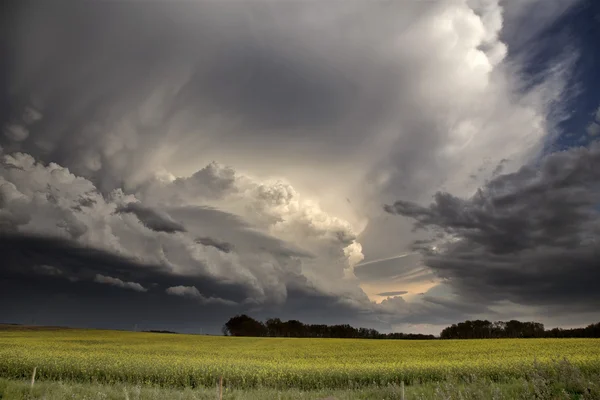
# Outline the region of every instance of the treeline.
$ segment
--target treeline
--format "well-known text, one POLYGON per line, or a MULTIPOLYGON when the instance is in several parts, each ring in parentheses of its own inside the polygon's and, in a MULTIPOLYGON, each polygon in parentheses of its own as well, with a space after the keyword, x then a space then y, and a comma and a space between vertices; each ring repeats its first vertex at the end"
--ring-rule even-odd
POLYGON ((238 315, 228 320, 223 327, 222 331, 224 335, 239 336, 268 337, 324 338, 351 338, 374 339, 435 339, 434 335, 394 333, 385 334, 381 333, 374 329, 360 328, 355 328, 347 324, 340 325, 306 324, 296 320, 282 321, 278 318, 273 318, 269 319, 265 322, 258 321, 246 315, 238 315))
MULTIPOLYGON (((374 329, 362 328, 355 328, 347 324, 339 325, 311 324, 305 324, 297 320, 282 321, 278 318, 272 318, 262 322, 243 314, 229 319, 223 327, 222 331, 224 335, 237 336, 268 337, 326 338, 394 339, 411 339, 426 340, 437 339, 434 335, 395 333, 381 333, 374 329)), ((544 325, 536 322, 523 322, 515 320, 490 322, 486 320, 475 320, 454 324, 442 330, 439 339, 480 339, 503 338, 600 338, 600 322, 583 328, 564 329, 560 328, 545 330, 544 325)))
POLYGON ((576 328, 570 329, 554 328, 550 330, 545 330, 544 325, 536 322, 523 322, 515 320, 491 322, 486 320, 476 320, 458 323, 444 329, 440 335, 440 339, 476 339, 499 338, 600 338, 600 323, 592 324, 584 328, 576 328))

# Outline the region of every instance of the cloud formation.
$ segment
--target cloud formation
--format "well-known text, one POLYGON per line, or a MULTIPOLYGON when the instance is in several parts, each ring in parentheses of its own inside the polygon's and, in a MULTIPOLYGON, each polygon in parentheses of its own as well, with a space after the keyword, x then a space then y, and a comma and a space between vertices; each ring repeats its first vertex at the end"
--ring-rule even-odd
POLYGON ((400 296, 405 294, 409 292, 406 291, 395 291, 391 292, 386 292, 378 293, 378 296, 390 297, 395 296, 400 296))
POLYGON ((508 51, 501 37, 504 5, 512 18, 521 15, 518 7, 495 0, 465 1, 446 0, 432 3, 365 4, 350 2, 319 6, 309 2, 223 5, 201 2, 172 5, 166 3, 111 5, 101 3, 22 9, 15 16, 19 29, 15 31, 15 106, 13 120, 33 109, 44 116, 28 127, 30 136, 25 141, 5 143, 8 151, 23 151, 47 162, 55 162, 84 177, 92 178, 102 192, 120 187, 127 190, 140 184, 160 167, 178 176, 191 174, 214 160, 260 176, 273 175, 273 167, 307 196, 318 195, 328 211, 333 206, 353 223, 363 220, 365 212, 337 204, 339 198, 351 197, 356 207, 379 204, 381 192, 396 196, 399 189, 426 197, 442 183, 460 189, 469 182, 457 177, 469 176, 485 165, 506 157, 514 168, 538 149, 545 135, 546 102, 560 97, 561 69, 559 65, 543 82, 520 94, 519 65, 504 63, 508 51), (303 154, 310 154, 313 169, 303 164, 303 154), (106 31, 104 21, 111 20, 112 31, 106 31), (66 71, 63 64, 77 66, 66 71))
MULTIPOLYGON (((304 203, 290 185, 257 183, 234 174, 224 178, 218 168, 208 175, 209 186, 199 177, 209 173, 204 169, 189 178, 169 182, 153 181, 147 190, 137 195, 149 205, 145 205, 133 194, 126 195, 119 189, 104 197, 89 180, 74 175, 56 164, 44 166, 25 153, 0 156, 0 193, 3 231, 8 235, 28 235, 73 241, 73 246, 87 247, 100 258, 106 252, 138 264, 159 266, 164 273, 185 280, 203 279, 216 282, 226 282, 243 286, 247 297, 257 304, 285 302, 289 285, 309 285, 318 287, 324 292, 341 294, 356 287, 349 283, 353 280, 352 268, 361 259, 360 248, 349 225, 343 221, 325 214, 316 205, 304 203), (195 201, 207 205, 212 200, 220 204, 222 211, 193 207, 195 201), (208 240, 206 234, 215 234, 240 244, 234 248, 226 242, 208 240), (331 275, 340 279, 335 286, 326 283, 331 275), (246 218, 234 214, 235 210, 246 213, 246 218), (173 219, 186 220, 187 228, 173 219), (295 245, 288 244, 287 240, 294 241, 295 245)), ((61 254, 47 254, 48 260, 39 260, 41 264, 60 265, 61 254)), ((123 277, 108 273, 103 275, 119 279, 123 277)))
POLYGON ((148 290, 138 283, 134 282, 125 282, 120 279, 102 275, 98 274, 94 277, 94 282, 111 285, 114 286, 126 289, 128 289, 140 292, 145 292, 148 290))
POLYGON ((231 243, 223 242, 219 241, 209 237, 201 237, 196 239, 196 242, 201 244, 205 246, 210 246, 216 248, 221 251, 225 253, 230 253, 233 249, 233 245, 229 244, 231 243))
POLYGON ((163 212, 159 212, 150 208, 145 207, 137 203, 131 202, 118 208, 116 212, 131 213, 137 216, 141 223, 150 229, 159 232, 173 233, 176 232, 185 232, 185 229, 182 224, 171 219, 170 216, 163 212))
POLYGON ((594 113, 593 120, 594 121, 590 122, 586 129, 587 134, 592 137, 600 135, 600 106, 597 111, 594 113))
POLYGON ((456 293, 473 300, 489 303, 507 301, 519 304, 574 311, 586 311, 597 309, 600 299, 595 283, 600 278, 598 265, 600 214, 598 207, 600 203, 600 143, 594 143, 588 148, 575 148, 545 156, 539 165, 525 166, 513 173, 500 175, 490 180, 470 198, 461 198, 439 191, 430 206, 424 207, 412 202, 398 201, 385 207, 386 212, 415 219, 417 228, 429 229, 443 234, 443 238, 424 248, 425 263, 452 286, 456 293))
POLYGON ((219 298, 211 297, 207 298, 202 295, 195 286, 183 286, 182 285, 178 286, 170 287, 165 290, 166 294, 185 297, 190 297, 198 300, 202 304, 219 304, 234 305, 237 303, 219 298))
MULTIPOLYGON (((89 285, 97 274, 149 289, 143 295, 173 305, 192 303, 190 299, 221 299, 258 312, 288 313, 293 318, 303 313, 314 319, 326 318, 311 310, 336 309, 335 314, 357 320, 366 316, 387 323, 403 323, 445 313, 453 306, 423 296, 418 305, 394 296, 377 305, 368 296, 407 291, 407 299, 439 283, 418 254, 400 258, 415 239, 410 223, 383 214, 380 206, 390 199, 405 198, 410 213, 419 216, 418 205, 440 190, 464 199, 492 177, 513 173, 541 152, 553 129, 552 104, 560 101, 574 54, 559 54, 551 69, 540 71, 541 79, 526 81, 521 58, 511 58, 511 43, 537 33, 506 31, 506 26, 522 26, 522 19, 540 0, 518 3, 495 0, 444 0, 433 2, 362 3, 246 2, 59 3, 15 7, 11 25, 10 108, 0 115, 0 233, 11 262, 4 268, 10 276, 52 279, 55 285, 77 284, 96 293, 108 285, 89 285), (44 265, 63 271, 53 275, 44 265), (173 296, 168 287, 186 295, 173 296)), ((536 14, 536 27, 546 27, 572 3, 567 1, 536 14)), ((75 286, 60 286, 79 293, 75 286)))

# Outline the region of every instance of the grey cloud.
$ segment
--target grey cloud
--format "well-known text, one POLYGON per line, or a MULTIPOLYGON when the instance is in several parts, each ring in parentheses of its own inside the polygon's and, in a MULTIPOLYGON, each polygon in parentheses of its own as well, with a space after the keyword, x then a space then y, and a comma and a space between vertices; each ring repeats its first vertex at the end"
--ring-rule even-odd
POLYGON ((395 323, 427 324, 438 325, 446 325, 473 318, 487 318, 494 319, 495 313, 485 305, 474 303, 470 300, 460 299, 436 298, 431 297, 423 299, 428 296, 422 296, 423 301, 411 304, 409 311, 406 316, 398 318, 393 318, 395 323))
POLYGON ((235 305, 235 302, 230 301, 216 297, 211 297, 207 298, 201 294, 195 286, 186 286, 180 285, 178 286, 170 287, 165 290, 166 294, 172 295, 193 298, 200 301, 201 304, 216 304, 235 305))
POLYGON ((225 253, 228 253, 232 251, 233 247, 233 245, 227 242, 225 242, 219 241, 209 237, 201 237, 196 239, 196 242, 201 244, 205 246, 208 246, 213 247, 225 253))
POLYGON ((62 270, 53 266, 47 265, 38 265, 40 266, 35 266, 34 269, 37 273, 43 274, 51 276, 59 276, 63 275, 62 270))
MULTIPOLYGON (((186 146, 190 138, 169 128, 181 123, 180 119, 184 114, 183 131, 227 110, 232 120, 238 120, 247 130, 254 131, 253 141, 259 133, 269 131, 264 140, 282 140, 272 129, 307 127, 309 133, 318 125, 331 125, 343 115, 354 92, 335 66, 327 68, 326 62, 314 61, 316 55, 310 46, 304 46, 290 35, 271 36, 277 29, 270 21, 269 13, 276 7, 279 17, 293 21, 294 14, 289 8, 275 5, 220 5, 201 3, 172 5, 157 2, 150 5, 93 3, 87 4, 59 3, 52 7, 17 8, 14 19, 21 24, 12 25, 18 45, 14 57, 20 67, 13 72, 20 97, 12 99, 16 105, 32 94, 42 98, 44 118, 32 126, 31 139, 18 147, 11 145, 9 150, 22 150, 48 161, 54 161, 72 168, 77 174, 92 177, 103 189, 120 186, 122 175, 147 164, 148 158, 138 150, 123 158, 122 150, 158 148, 167 141, 178 146, 182 156, 188 150, 198 153, 199 145, 186 146), (118 125, 119 120, 144 104, 156 90, 166 88, 164 98, 157 98, 157 107, 149 111, 140 110, 138 119, 126 126, 118 125), (107 137, 119 129, 119 139, 107 137), (112 28, 106 31, 105 20, 110 20, 112 28), (247 17, 250 12, 255 19, 253 24, 247 17), (109 162, 118 154, 120 162, 109 162), (119 163, 128 166, 127 170, 118 167, 119 163), (64 65, 77 66, 67 70, 64 65), (50 148, 39 143, 53 144, 50 148)), ((219 141, 247 143, 246 135, 240 133, 240 127, 234 132, 219 131, 219 141)))
POLYGON ((413 301, 409 302, 400 296, 387 297, 378 306, 378 313, 381 319, 393 325, 419 324, 440 325, 446 325, 467 319, 480 317, 491 318, 497 313, 481 302, 474 302, 470 299, 466 299, 446 292, 443 296, 436 296, 431 290, 421 296, 418 301, 413 301))
POLYGON ((20 125, 16 124, 12 124, 4 127, 4 135, 9 139, 16 142, 20 142, 26 140, 29 135, 29 131, 24 127, 20 125))
POLYGON ((392 291, 390 292, 385 292, 379 293, 376 295, 385 297, 388 296, 399 296, 409 293, 406 291, 392 291))
POLYGON ((29 106, 26 106, 22 116, 23 123, 30 125, 43 118, 43 115, 37 110, 33 107, 29 106))
POLYGON ((217 54, 209 71, 202 70, 194 76, 175 101, 175 107, 198 101, 198 93, 204 93, 211 101, 209 106, 216 112, 228 108, 243 119, 247 126, 265 130, 275 135, 278 129, 318 128, 336 123, 349 111, 351 100, 356 93, 350 82, 343 79, 335 69, 327 68, 323 61, 313 60, 314 55, 302 49, 276 47, 270 43, 249 40, 245 42, 239 42, 217 54))
POLYGON ((125 289, 128 289, 140 292, 145 292, 148 290, 136 282, 125 282, 120 279, 108 276, 105 276, 100 274, 96 274, 94 278, 94 282, 111 285, 125 289))
POLYGON ((174 233, 175 232, 185 232, 186 230, 182 224, 174 220, 166 213, 141 205, 140 203, 128 203, 118 208, 116 212, 135 214, 140 221, 148 228, 158 232, 174 233))
MULTIPOLYGON (((93 181, 104 193, 119 186, 129 190, 142 183, 155 161, 181 170, 199 158, 204 161, 218 157, 225 162, 252 163, 252 168, 262 173, 271 172, 273 159, 282 160, 281 170, 292 174, 300 153, 309 152, 316 165, 330 165, 354 157, 355 174, 393 172, 389 187, 402 180, 409 190, 424 186, 408 172, 418 167, 444 170, 430 149, 444 146, 446 131, 424 113, 420 101, 429 102, 429 96, 421 94, 419 82, 434 79, 430 86, 445 86, 436 71, 424 77, 422 65, 435 65, 435 40, 423 54, 414 54, 412 40, 428 33, 417 22, 426 21, 452 2, 426 2, 387 4, 352 2, 318 5, 307 3, 228 3, 196 2, 173 5, 166 1, 151 4, 94 2, 86 4, 66 3, 17 8, 14 17, 15 59, 13 104, 22 104, 32 97, 37 99, 44 117, 32 125, 29 139, 20 144, 8 143, 8 151, 21 150, 47 161, 54 161, 93 181), (402 125, 389 137, 379 137, 380 132, 402 125), (367 134, 374 139, 365 153, 364 139, 367 134), (413 28, 405 44, 397 39, 413 28)), ((322 173, 322 178, 337 184, 337 175, 322 173)))
POLYGON ((459 295, 479 301, 492 302, 507 300, 526 305, 556 307, 567 306, 572 311, 590 310, 599 307, 600 297, 596 283, 600 278, 599 258, 600 246, 598 239, 600 232, 600 143, 594 143, 588 148, 575 148, 546 156, 538 166, 525 166, 516 172, 495 177, 468 199, 462 199, 446 193, 437 193, 432 204, 427 208, 404 200, 385 207, 387 212, 415 219, 417 227, 445 233, 450 240, 437 242, 437 248, 431 246, 425 252, 425 264, 447 281, 459 295))
POLYGON ((66 239, 17 234, 1 234, 0 239, 0 250, 4 257, 0 275, 8 279, 23 281, 35 281, 43 278, 48 279, 48 269, 39 266, 50 265, 61 269, 62 275, 82 281, 97 281, 99 276, 109 277, 99 279, 106 283, 112 282, 116 286, 127 286, 127 283, 136 283, 145 288, 178 286, 182 282, 198 288, 209 297, 217 297, 240 302, 251 294, 246 286, 228 282, 224 282, 212 277, 200 275, 183 275, 172 271, 165 266, 144 264, 106 251, 80 245, 66 239))
POLYGON ((311 253, 290 243, 255 229, 248 221, 238 215, 206 206, 183 206, 179 207, 166 207, 165 209, 168 214, 188 224, 188 231, 204 241, 203 245, 209 245, 209 241, 219 245, 224 249, 228 247, 230 252, 234 249, 232 243, 236 243, 235 250, 240 253, 248 253, 264 252, 282 257, 291 257, 314 258, 311 253), (213 238, 219 236, 219 241, 213 238))
POLYGON ((463 315, 487 314, 491 319, 494 313, 484 304, 470 302, 450 297, 443 297, 426 295, 422 297, 422 301, 427 305, 439 306, 447 310, 452 310, 456 313, 463 313, 463 315))
POLYGON ((402 281, 407 283, 424 280, 432 275, 428 268, 422 266, 421 254, 412 254, 401 258, 381 261, 364 265, 359 265, 354 268, 355 275, 363 282, 371 282, 384 281, 392 279, 402 281))
POLYGON ((81 197, 79 201, 79 205, 83 207, 92 207, 95 203, 96 205, 96 200, 90 197, 81 197))
POLYGON ((181 276, 162 266, 140 264, 104 251, 83 247, 62 239, 17 235, 1 235, 0 250, 4 258, 0 268, 0 313, 5 321, 83 327, 131 329, 137 324, 139 329, 152 329, 162 327, 182 332, 220 334, 220 328, 231 316, 241 313, 248 313, 262 320, 275 316, 287 319, 295 318, 312 323, 350 323, 357 326, 374 327, 384 331, 390 327, 378 321, 373 313, 357 313, 356 307, 340 302, 339 296, 327 295, 298 280, 289 282, 286 302, 282 304, 267 303, 256 305, 246 301, 248 293, 246 287, 197 276, 181 276), (141 295, 133 290, 123 290, 120 283, 136 282, 149 290, 141 295), (55 267, 46 268, 42 262, 60 265, 63 274, 54 274, 55 267), (114 284, 99 284, 94 281, 98 274, 109 278, 100 279, 114 284), (188 297, 171 294, 193 293, 197 292, 203 296, 188 297))
POLYGON ((199 291, 193 286, 177 286, 173 287, 169 287, 164 291, 168 294, 180 296, 200 297, 201 295, 199 291))
MULTIPOLYGON (((333 254, 345 262, 343 246, 354 242, 353 234, 330 227, 315 227, 304 209, 297 212, 298 225, 284 226, 283 240, 265 232, 286 214, 266 213, 249 222, 236 215, 257 216, 255 204, 246 204, 232 170, 214 162, 187 178, 175 179, 163 195, 153 191, 152 178, 159 167, 179 176, 188 176, 212 159, 231 165, 250 176, 284 176, 298 188, 310 188, 307 197, 352 198, 352 206, 326 208, 347 219, 342 208, 357 208, 346 213, 357 221, 371 213, 364 204, 380 204, 381 191, 393 199, 403 192, 419 200, 461 170, 453 157, 463 162, 491 149, 501 157, 524 151, 516 139, 538 131, 515 134, 508 120, 522 126, 544 110, 536 104, 514 101, 512 81, 498 69, 500 79, 468 69, 484 24, 486 35, 494 35, 495 6, 487 17, 471 22, 471 7, 454 1, 378 3, 347 2, 323 5, 308 2, 278 3, 207 2, 157 3, 60 2, 19 5, 10 17, 11 71, 10 111, 1 115, 0 130, 17 120, 28 130, 19 142, 0 134, 0 144, 7 152, 24 151, 40 161, 58 163, 77 176, 87 178, 107 199, 115 188, 141 199, 141 208, 129 211, 151 229, 166 232, 187 232, 148 242, 134 232, 119 225, 109 243, 141 256, 148 252, 173 264, 186 264, 184 246, 173 238, 214 238, 236 246, 230 253, 207 251, 225 270, 237 256, 257 269, 247 277, 259 286, 276 285, 285 299, 285 286, 272 277, 281 275, 300 286, 307 284, 300 259, 311 259, 316 276, 326 275, 333 254), (483 131, 473 146, 458 154, 451 150, 463 143, 447 133, 464 120, 485 120, 498 131, 483 131), (440 35, 436 28, 442 11, 456 18, 450 26, 467 28, 440 35), (239 195, 237 208, 224 210, 225 196, 239 195), (170 239, 168 252, 153 244, 170 239), (195 207, 209 202, 220 210, 195 207), (501 137, 503 146, 496 146, 495 137, 501 137), (296 236, 309 237, 299 245, 296 236)), ((162 265, 148 266, 60 244, 66 255, 59 255, 43 247, 42 240, 27 238, 19 246, 32 245, 37 263, 59 261, 73 266, 64 273, 81 274, 87 262, 92 267, 85 279, 97 273, 150 287, 153 277, 163 287, 194 286, 205 296, 243 301, 246 288, 205 277, 179 279, 162 265), (98 263, 104 258, 124 267, 119 272, 98 263)), ((71 202, 72 216, 62 209, 56 218, 72 238, 102 238, 90 231, 109 218, 101 215, 91 222, 86 213, 93 204, 84 196, 80 202, 71 202), (90 221, 86 237, 82 220, 90 221)), ((397 248, 395 230, 374 222, 366 240, 377 259, 379 249, 397 248)), ((416 279, 426 273, 410 267, 395 272, 390 265, 358 270, 367 279, 416 279)), ((6 216, 0 214, 0 224, 14 230, 31 216, 15 208, 6 216)), ((326 285, 338 283, 339 269, 326 278, 318 278, 326 285)), ((330 300, 310 303, 317 311, 336 302, 330 300)), ((277 202, 281 190, 255 202, 277 202)), ((41 210, 31 226, 49 223, 41 210)), ((207 272, 203 260, 193 264, 193 269, 207 272)), ((298 294, 296 300, 315 299, 319 296, 298 294)), ((465 167, 470 174, 479 164, 477 160, 465 167)), ((278 207, 294 209, 284 200, 278 207)), ((169 296, 170 304, 184 299, 169 296)), ((52 193, 59 204, 62 194, 52 193)))

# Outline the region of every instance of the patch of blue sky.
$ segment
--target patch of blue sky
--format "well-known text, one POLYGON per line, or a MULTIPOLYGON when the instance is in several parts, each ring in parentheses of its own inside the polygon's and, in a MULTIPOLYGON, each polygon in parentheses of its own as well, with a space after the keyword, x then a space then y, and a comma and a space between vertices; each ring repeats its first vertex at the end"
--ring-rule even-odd
POLYGON ((600 0, 583 0, 568 10, 550 25, 538 33, 525 44, 512 46, 508 43, 509 51, 508 58, 525 60, 525 67, 522 72, 528 85, 521 89, 525 91, 542 82, 549 70, 558 62, 564 59, 565 53, 578 55, 568 80, 565 92, 562 96, 560 104, 551 105, 549 117, 556 127, 555 133, 550 136, 541 155, 574 147, 587 146, 593 141, 599 139, 600 135, 590 135, 587 128, 592 122, 600 104, 600 0))

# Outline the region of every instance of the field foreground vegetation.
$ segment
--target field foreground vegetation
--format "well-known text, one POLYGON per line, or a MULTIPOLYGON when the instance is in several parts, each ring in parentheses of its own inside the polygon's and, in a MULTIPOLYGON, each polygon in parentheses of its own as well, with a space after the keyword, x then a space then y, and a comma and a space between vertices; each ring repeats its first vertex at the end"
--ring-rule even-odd
POLYGON ((355 394, 371 389, 394 390, 404 381, 409 392, 411 385, 436 384, 445 383, 459 386, 485 382, 489 388, 492 383, 502 387, 546 379, 552 385, 567 378, 578 382, 573 392, 583 391, 588 396, 580 398, 592 399, 595 382, 600 376, 600 339, 552 339, 444 340, 426 341, 392 340, 319 339, 223 337, 71 329, 27 330, 16 327, 0 330, 0 377, 14 381, 30 378, 35 366, 37 382, 62 381, 85 384, 124 384, 176 389, 213 388, 221 375, 227 392, 231 394, 235 390, 285 390, 314 391, 356 389, 355 394), (556 361, 567 358, 568 362, 556 361))
POLYGON ((20 381, 0 379, 0 400, 59 400, 68 399, 103 400, 245 400, 425 400, 582 400, 600 400, 600 379, 583 379, 574 368, 562 364, 561 369, 567 373, 558 377, 534 373, 530 379, 519 379, 503 383, 492 383, 484 381, 464 382, 449 381, 406 386, 404 391, 396 385, 353 389, 322 389, 312 390, 260 388, 248 389, 239 389, 225 388, 221 393, 213 388, 191 388, 179 389, 127 384, 109 384, 61 382, 38 382, 31 388, 29 381, 20 381))

